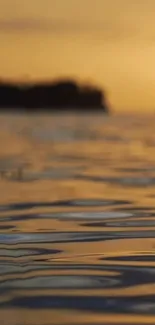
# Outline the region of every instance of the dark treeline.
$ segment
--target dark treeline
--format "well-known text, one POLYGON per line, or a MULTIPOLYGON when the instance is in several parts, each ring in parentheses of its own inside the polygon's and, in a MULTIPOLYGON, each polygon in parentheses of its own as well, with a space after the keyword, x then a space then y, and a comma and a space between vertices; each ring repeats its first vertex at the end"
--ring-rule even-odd
POLYGON ((74 109, 79 110, 103 110, 104 112, 108 112, 104 94, 101 90, 95 87, 86 85, 82 86, 73 81, 68 80, 62 81, 48 83, 26 84, 16 84, 0 81, 0 109, 25 109, 30 111, 34 111, 46 109, 51 110, 70 110, 74 109))

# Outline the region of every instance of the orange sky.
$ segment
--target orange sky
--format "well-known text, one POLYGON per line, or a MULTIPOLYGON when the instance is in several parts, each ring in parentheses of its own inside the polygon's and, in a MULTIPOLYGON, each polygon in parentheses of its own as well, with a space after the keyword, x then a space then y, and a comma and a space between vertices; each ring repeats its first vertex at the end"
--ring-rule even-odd
POLYGON ((83 80, 95 82, 105 88, 110 102, 115 111, 140 110, 155 110, 154 98, 155 78, 155 21, 154 17, 155 9, 155 0, 36 0, 1 0, 0 23, 0 76, 19 79, 27 77, 38 79, 70 76, 83 80))

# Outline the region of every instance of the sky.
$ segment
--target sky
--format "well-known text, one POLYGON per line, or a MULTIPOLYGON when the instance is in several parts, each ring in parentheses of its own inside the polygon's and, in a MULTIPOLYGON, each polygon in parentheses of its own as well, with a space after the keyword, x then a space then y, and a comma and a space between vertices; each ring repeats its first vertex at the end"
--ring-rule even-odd
POLYGON ((36 80, 62 78, 66 77, 75 78, 81 82, 87 82, 95 84, 105 90, 109 102, 114 111, 118 112, 139 111, 137 112, 155 111, 155 98, 154 94, 155 82, 155 21, 154 17, 155 11, 155 0, 1 0, 0 21, 0 77, 15 80, 36 80))

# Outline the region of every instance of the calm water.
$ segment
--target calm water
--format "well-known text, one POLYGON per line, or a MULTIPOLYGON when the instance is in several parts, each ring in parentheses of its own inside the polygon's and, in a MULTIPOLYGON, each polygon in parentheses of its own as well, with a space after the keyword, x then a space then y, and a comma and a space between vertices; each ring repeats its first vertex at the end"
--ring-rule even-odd
POLYGON ((6 325, 38 325, 71 324, 75 325, 92 324, 155 324, 155 132, 155 116, 149 117, 120 116, 106 117, 98 115, 90 116, 45 116, 16 115, 0 115, 0 323, 6 325))

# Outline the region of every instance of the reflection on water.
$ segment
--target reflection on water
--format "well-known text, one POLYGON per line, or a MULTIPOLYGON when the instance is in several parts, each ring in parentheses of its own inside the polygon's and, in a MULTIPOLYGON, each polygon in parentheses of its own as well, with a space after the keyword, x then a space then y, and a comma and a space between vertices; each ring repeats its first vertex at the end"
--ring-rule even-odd
POLYGON ((2 324, 13 325, 28 325, 73 324, 77 325, 92 324, 155 324, 155 168, 155 137, 154 132, 155 122, 152 117, 94 116, 58 116, 0 115, 0 122, 0 310, 0 320, 2 324))

